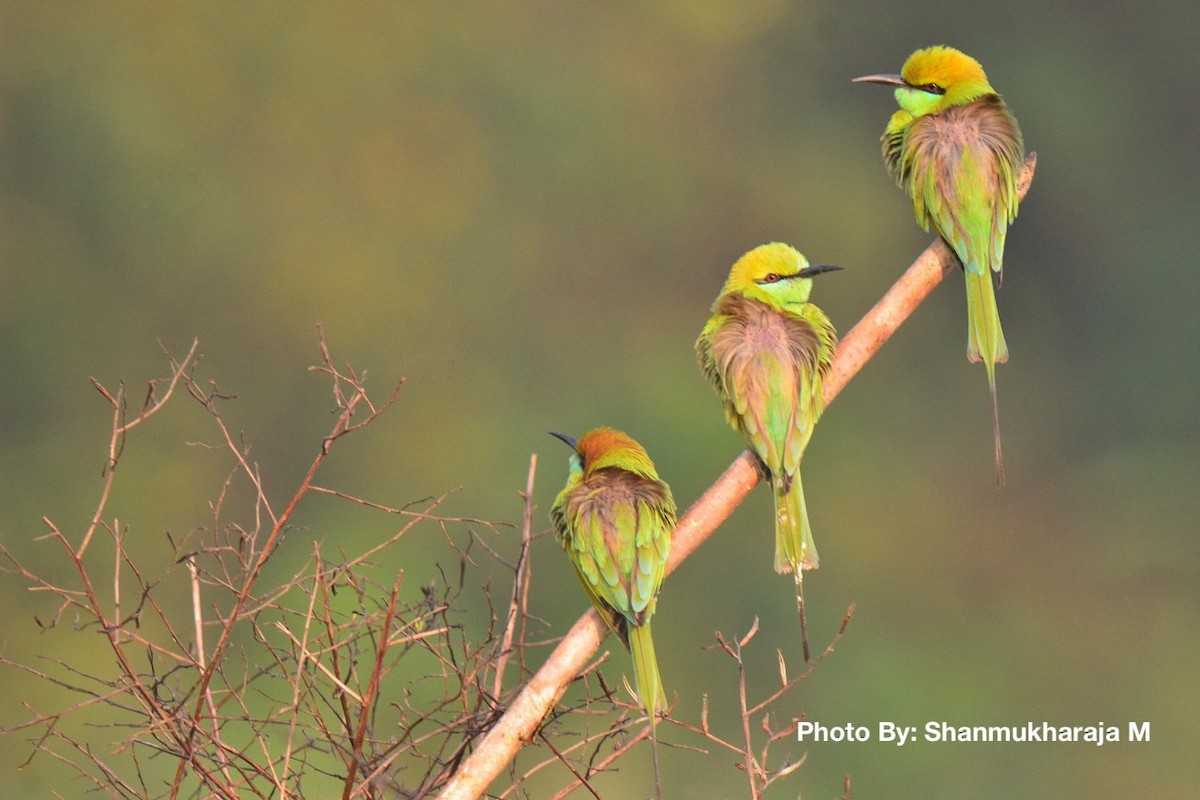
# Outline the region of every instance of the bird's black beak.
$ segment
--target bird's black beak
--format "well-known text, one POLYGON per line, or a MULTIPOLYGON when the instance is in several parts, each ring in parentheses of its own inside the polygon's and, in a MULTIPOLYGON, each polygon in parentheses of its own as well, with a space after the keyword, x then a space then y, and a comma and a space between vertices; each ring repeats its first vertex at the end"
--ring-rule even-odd
POLYGON ((842 270, 844 267, 828 264, 814 264, 798 272, 792 277, 801 278, 809 278, 826 272, 842 270))
POLYGON ((569 435, 551 431, 548 435, 554 436, 565 443, 574 450, 577 449, 577 439, 569 435))
POLYGON ((877 74, 873 75, 862 76, 852 79, 852 82, 868 82, 896 86, 908 86, 908 84, 900 75, 894 74, 877 74))

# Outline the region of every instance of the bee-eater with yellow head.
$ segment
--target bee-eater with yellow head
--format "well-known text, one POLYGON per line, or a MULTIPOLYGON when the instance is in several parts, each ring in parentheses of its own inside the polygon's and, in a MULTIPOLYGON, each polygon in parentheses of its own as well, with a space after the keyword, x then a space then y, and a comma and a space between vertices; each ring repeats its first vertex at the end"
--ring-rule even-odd
POLYGON ((957 256, 965 273, 968 303, 968 359, 984 362, 991 395, 997 484, 1004 484, 994 365, 1008 360, 1008 351, 999 318, 993 281, 1002 277, 1002 260, 1006 231, 1018 211, 1017 177, 1024 158, 1023 137, 1016 121, 976 60, 951 47, 935 46, 916 51, 907 59, 899 75, 868 75, 853 80, 891 85, 900 109, 893 114, 882 137, 883 155, 889 172, 912 199, 918 223, 927 231, 931 225, 957 256))
POLYGON ((773 488, 776 524, 775 570, 794 574, 799 585, 803 570, 818 567, 818 556, 809 523, 800 476, 801 459, 824 407, 822 382, 830 367, 837 341, 836 330, 826 315, 809 300, 814 276, 841 267, 809 264, 801 254, 786 244, 770 243, 751 250, 734 263, 726 283, 712 307, 712 314, 695 344, 699 365, 722 399, 729 424, 739 430, 764 469, 773 488))
POLYGON ((577 438, 551 433, 572 447, 567 483, 549 511, 557 538, 565 549, 591 602, 609 627, 632 652, 636 691, 653 725, 666 704, 651 633, 651 619, 665 571, 677 512, 670 488, 659 477, 644 447, 624 433, 607 427, 598 427, 577 438))

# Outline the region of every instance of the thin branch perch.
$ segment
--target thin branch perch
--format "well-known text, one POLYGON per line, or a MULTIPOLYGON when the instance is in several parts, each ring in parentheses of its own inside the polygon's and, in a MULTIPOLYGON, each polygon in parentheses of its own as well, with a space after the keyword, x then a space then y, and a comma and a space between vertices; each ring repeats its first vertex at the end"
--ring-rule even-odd
MULTIPOLYGON (((525 743, 531 742, 540 723, 597 650, 607 630, 594 609, 589 609, 576 623, 500 719, 494 725, 444 788, 439 800, 471 800, 480 796, 525 743)), ((824 399, 827 406, 944 277, 959 262, 940 239, 929 245, 893 286, 842 339, 824 386, 824 399)), ((685 560, 732 512, 757 484, 759 477, 753 456, 745 450, 680 519, 673 538, 667 574, 685 560)), ((1036 153, 1029 153, 1018 180, 1018 196, 1023 199, 1032 182, 1036 166, 1036 153)))

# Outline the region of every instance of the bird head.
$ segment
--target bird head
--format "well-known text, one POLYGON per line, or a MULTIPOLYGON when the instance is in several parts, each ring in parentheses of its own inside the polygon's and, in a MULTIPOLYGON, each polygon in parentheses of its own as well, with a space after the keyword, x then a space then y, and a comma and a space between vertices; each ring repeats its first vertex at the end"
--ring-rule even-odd
POLYGON ((979 62, 958 50, 947 46, 933 46, 916 51, 907 59, 900 74, 878 74, 854 78, 853 82, 869 82, 894 86, 896 101, 900 107, 914 117, 937 113, 951 107, 966 104, 986 94, 995 94, 979 62))
POLYGON ((549 432, 574 450, 569 462, 571 473, 589 474, 600 469, 615 467, 658 480, 654 466, 644 448, 636 441, 623 432, 607 427, 597 427, 576 438, 565 434, 549 432))
POLYGON ((810 265, 803 255, 790 246, 782 243, 772 243, 759 246, 742 256, 733 266, 721 295, 738 293, 777 307, 802 305, 808 302, 812 287, 812 277, 825 272, 842 269, 837 266, 824 264, 810 265))

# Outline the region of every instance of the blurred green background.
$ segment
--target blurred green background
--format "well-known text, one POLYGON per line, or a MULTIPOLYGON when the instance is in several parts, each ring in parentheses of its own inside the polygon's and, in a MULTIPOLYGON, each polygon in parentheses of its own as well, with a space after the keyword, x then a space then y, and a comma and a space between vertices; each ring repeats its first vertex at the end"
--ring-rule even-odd
MULTIPOLYGON (((848 773, 858 797, 1196 797, 1200 792, 1198 437, 1200 138, 1199 5, 1175 0, 1146 4, 1005 1, 982 4, 674 1, 643 4, 6 3, 0 9, 0 520, 2 543, 54 578, 71 580, 65 561, 41 535, 43 514, 78 536, 97 500, 111 414, 87 380, 126 381, 134 398, 167 369, 156 339, 181 354, 199 337, 202 376, 240 398, 226 409, 279 498, 302 476, 331 421, 328 383, 305 368, 319 360, 314 327, 322 322, 336 359, 369 370, 376 392, 407 376, 398 406, 375 428, 337 453, 322 482, 394 506, 459 487, 446 512, 517 522, 530 452, 539 453, 537 526, 563 480, 566 450, 544 432, 613 424, 642 440, 686 507, 741 449, 694 364, 691 346, 732 261, 756 244, 779 239, 847 270, 819 280, 814 297, 845 332, 929 241, 881 164, 877 138, 894 106, 889 91, 848 82, 856 75, 896 70, 915 47, 951 43, 980 59, 1040 157, 1037 179, 1008 240, 1000 306, 1013 359, 997 373, 1009 485, 994 489, 985 371, 966 362, 963 288, 952 275, 829 409, 809 450, 804 477, 823 566, 806 581, 813 646, 825 647, 852 601, 858 610, 836 652, 778 711, 834 724, 944 720, 963 725, 1153 723, 1150 744, 779 745, 774 755, 809 760, 767 797, 836 798, 848 773)), ((770 499, 760 489, 665 586, 656 626, 665 683, 693 722, 705 693, 730 725, 736 686, 731 662, 712 646, 714 629, 736 636, 760 618, 750 674, 761 693, 776 680, 775 647, 800 668, 789 583, 771 573, 770 499)), ((111 512, 148 544, 203 524, 229 462, 185 442, 216 438, 197 406, 184 398, 131 446, 111 512)), ((17 660, 93 647, 95 633, 39 632, 32 615, 51 616, 54 604, 5 574, 0 652, 17 660)), ((336 502, 305 504, 292 565, 311 555, 305 535, 358 553, 397 527, 336 502)), ((744 797, 733 754, 664 752, 667 796, 744 797)), ((532 606, 558 634, 586 605, 554 541, 537 541, 532 606)), ((30 745, 13 736, 0 740, 8 797, 83 790, 45 756, 14 776, 30 745)), ((389 554, 419 585, 455 558, 432 527, 389 554)), ((23 719, 22 697, 47 710, 70 703, 11 675, 0 724, 23 719)), ((645 787, 637 756, 600 788, 645 787)))

